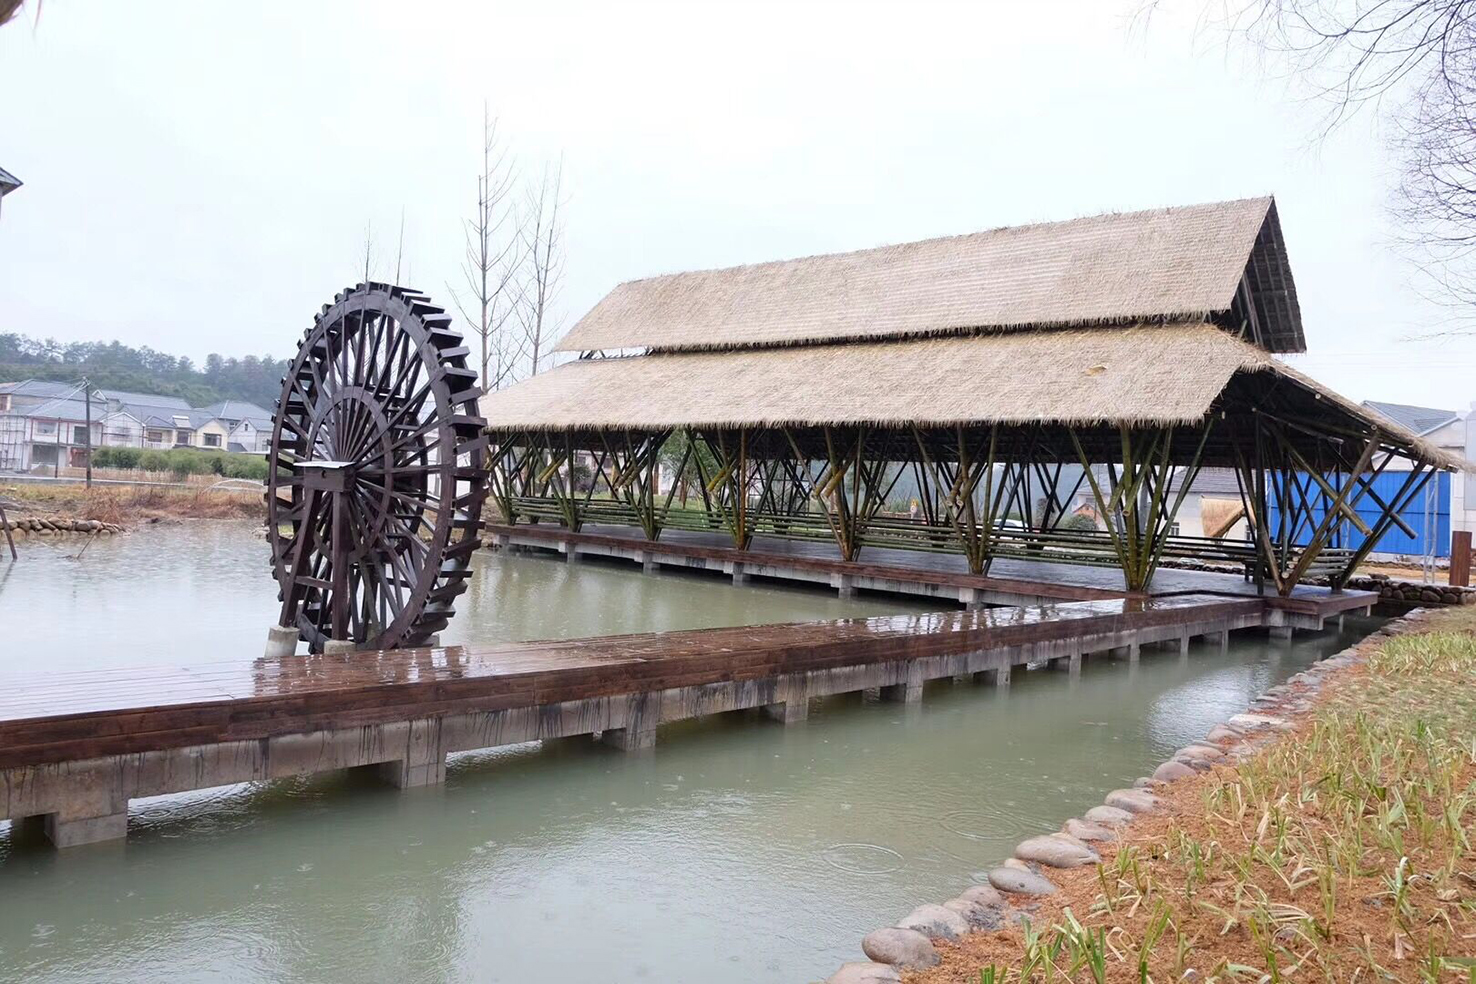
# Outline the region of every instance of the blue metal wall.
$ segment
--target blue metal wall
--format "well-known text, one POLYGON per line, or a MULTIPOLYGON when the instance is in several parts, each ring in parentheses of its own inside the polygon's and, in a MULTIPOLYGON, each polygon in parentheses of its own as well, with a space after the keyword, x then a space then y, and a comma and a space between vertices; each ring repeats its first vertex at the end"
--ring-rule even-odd
MULTIPOLYGON (((1450 556, 1451 530, 1450 508, 1451 498, 1450 472, 1438 472, 1430 479, 1428 484, 1399 515, 1417 534, 1412 538, 1397 526, 1392 526, 1374 548, 1375 553, 1423 555, 1429 551, 1432 537, 1435 557, 1450 556), (1427 525, 1428 497, 1434 495, 1433 521, 1427 525)), ((1375 478, 1372 490, 1387 503, 1393 499, 1408 476, 1408 472, 1386 472, 1375 478)), ((1357 505, 1356 510, 1367 525, 1373 527, 1381 510, 1372 498, 1365 496, 1357 505)), ((1343 524, 1343 546, 1356 548, 1362 545, 1365 537, 1346 520, 1343 524)), ((1270 504, 1271 528, 1275 529, 1279 519, 1279 508, 1274 499, 1270 504)), ((1312 510, 1317 523, 1322 519, 1322 510, 1320 504, 1312 510)), ((1329 483, 1336 486, 1337 479, 1330 478, 1329 483)))

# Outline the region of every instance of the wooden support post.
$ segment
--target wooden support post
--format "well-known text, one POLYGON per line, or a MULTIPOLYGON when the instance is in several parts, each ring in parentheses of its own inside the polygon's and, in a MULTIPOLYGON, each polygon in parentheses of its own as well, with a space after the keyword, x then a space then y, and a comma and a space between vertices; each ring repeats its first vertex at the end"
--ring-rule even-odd
POLYGON ((1449 573, 1449 585, 1462 587, 1469 586, 1472 549, 1472 533, 1468 530, 1458 530, 1453 532, 1449 573))
POLYGON ((3 505, 4 504, 0 504, 0 530, 3 530, 11 557, 12 561, 18 560, 18 556, 3 505))

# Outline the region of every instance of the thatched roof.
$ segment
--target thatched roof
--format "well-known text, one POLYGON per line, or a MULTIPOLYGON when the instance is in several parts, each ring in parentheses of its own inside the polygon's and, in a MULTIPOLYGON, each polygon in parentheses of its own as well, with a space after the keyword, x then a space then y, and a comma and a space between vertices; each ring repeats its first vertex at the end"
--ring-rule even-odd
POLYGON ((718 352, 667 353, 574 361, 482 398, 481 411, 494 428, 567 428, 885 424, 951 425, 959 423, 1096 422, 1180 423, 1201 419, 1235 371, 1269 367, 1273 358, 1205 323, 1013 333, 718 352))
POLYGON ((480 410, 494 432, 533 430, 586 431, 836 426, 923 427, 1000 424, 1125 425, 1193 424, 1204 420, 1229 389, 1238 412, 1251 413, 1272 394, 1341 425, 1376 426, 1393 445, 1446 468, 1464 464, 1395 423, 1374 415, 1257 348, 1205 322, 1065 329, 722 351, 680 352, 576 360, 481 398, 480 410))
POLYGON ((1254 319, 1253 339, 1272 352, 1305 351, 1298 306, 1273 199, 1259 198, 1008 228, 848 253, 654 277, 620 284, 575 325, 558 346, 562 351, 694 350, 947 335, 989 329, 1115 325, 1158 320, 1216 320, 1235 333, 1254 319), (1236 300, 1244 277, 1255 319, 1236 300))

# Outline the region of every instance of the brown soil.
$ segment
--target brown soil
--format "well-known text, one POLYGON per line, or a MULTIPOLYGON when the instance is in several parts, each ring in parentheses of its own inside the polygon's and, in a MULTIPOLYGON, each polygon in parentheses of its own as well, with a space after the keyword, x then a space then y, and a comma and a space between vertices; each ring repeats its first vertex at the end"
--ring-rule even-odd
POLYGON ((144 486, 95 486, 90 490, 82 485, 0 485, 0 497, 6 501, 9 518, 62 516, 74 519, 94 519, 131 528, 160 519, 265 519, 265 507, 261 492, 144 486))
MULTIPOLYGON (((1127 982, 1333 980, 1476 981, 1476 903, 1476 836, 1469 802, 1476 798, 1476 715, 1469 691, 1476 678, 1475 648, 1466 640, 1465 667, 1442 686, 1465 688, 1468 694, 1438 709, 1431 679, 1389 686, 1362 664, 1340 671, 1324 684, 1313 710, 1298 719, 1296 732, 1276 740, 1241 766, 1226 765, 1156 789, 1167 809, 1134 821, 1122 842, 1097 845, 1103 864, 1066 871, 1044 871, 1061 890, 1028 913, 1030 924, 935 944, 943 963, 928 971, 903 975, 907 984, 964 984, 1063 981, 1127 982), (1423 825, 1425 817, 1451 805, 1449 794, 1410 806, 1423 824, 1404 833, 1397 850, 1375 838, 1350 844, 1347 832, 1372 819, 1344 809, 1343 785, 1369 781, 1355 773, 1320 775, 1305 743, 1360 739, 1383 727, 1377 711, 1361 714, 1373 699, 1395 708, 1384 721, 1405 721, 1430 706, 1435 729, 1451 719, 1458 752, 1454 787, 1466 836, 1423 825), (1070 937, 1047 963, 1027 967, 1064 928, 1070 937), (1096 966, 1070 940, 1098 940, 1106 959, 1096 966), (1395 901, 1402 856, 1408 889, 1402 904, 1395 901), (1303 743, 1301 760, 1277 753, 1288 743, 1303 743)), ((1417 631, 1476 636, 1476 614, 1465 608, 1434 613, 1417 631)), ((1366 810, 1388 809, 1378 791, 1401 788, 1397 774, 1384 783, 1375 765, 1366 810)), ((1360 645, 1372 651, 1389 640, 1375 636, 1360 645)), ((1407 762, 1406 777, 1420 770, 1407 762)))

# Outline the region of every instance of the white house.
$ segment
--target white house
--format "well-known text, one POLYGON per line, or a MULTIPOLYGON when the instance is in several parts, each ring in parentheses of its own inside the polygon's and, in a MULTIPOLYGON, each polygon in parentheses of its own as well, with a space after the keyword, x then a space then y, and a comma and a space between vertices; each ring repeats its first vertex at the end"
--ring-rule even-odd
POLYGON ((87 445, 100 446, 103 436, 103 422, 107 412, 106 404, 94 396, 91 409, 91 429, 89 442, 88 409, 78 393, 72 398, 57 398, 32 406, 11 409, 0 415, 0 468, 20 471, 85 465, 87 445))
POLYGON ((263 453, 268 451, 273 424, 271 412, 255 404, 246 401, 226 400, 203 408, 204 412, 210 413, 229 428, 228 445, 231 451, 254 453, 263 453))
POLYGON ((143 424, 138 418, 128 411, 120 409, 111 411, 103 417, 100 445, 111 447, 141 447, 143 439, 143 424))

